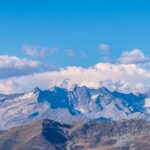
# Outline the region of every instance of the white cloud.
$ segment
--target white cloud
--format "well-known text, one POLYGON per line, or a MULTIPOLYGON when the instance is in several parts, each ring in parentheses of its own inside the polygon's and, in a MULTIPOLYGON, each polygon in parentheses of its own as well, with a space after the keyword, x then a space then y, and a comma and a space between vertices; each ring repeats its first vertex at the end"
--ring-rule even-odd
POLYGON ((120 58, 119 59, 120 62, 125 64, 138 63, 144 63, 149 61, 149 58, 145 56, 145 54, 139 49, 134 49, 131 51, 126 51, 122 53, 120 58))
POLYGON ((133 92, 140 91, 142 92, 150 88, 150 70, 145 70, 141 65, 135 64, 117 64, 103 63, 99 63, 94 66, 89 67, 87 68, 71 66, 64 68, 62 68, 58 71, 49 71, 41 73, 36 73, 32 75, 28 75, 19 77, 15 77, 5 80, 6 79, 0 80, 0 89, 1 93, 9 93, 29 91, 30 90, 37 86, 38 86, 45 89, 51 87, 55 85, 61 85, 64 80, 68 78, 69 85, 78 84, 81 86, 86 86, 90 87, 97 88, 100 86, 105 86, 110 89, 113 90, 118 90, 124 92, 133 92))
POLYGON ((20 69, 26 67, 36 67, 40 65, 40 62, 31 60, 29 59, 16 57, 16 56, 1 55, 0 56, 0 68, 10 68, 12 67, 20 69))
POLYGON ((34 46, 30 45, 24 45, 23 48, 24 52, 28 55, 36 58, 40 58, 45 57, 45 53, 47 49, 46 47, 38 46, 39 45, 34 46))
POLYGON ((35 58, 43 58, 47 56, 47 55, 51 55, 58 51, 58 47, 56 47, 48 48, 44 46, 34 45, 24 45, 23 48, 24 52, 28 55, 35 58))
POLYGON ((103 54, 107 54, 111 51, 111 47, 107 44, 103 43, 101 44, 98 45, 98 46, 100 50, 103 54))
POLYGON ((8 78, 8 77, 24 75, 30 74, 34 72, 40 72, 41 70, 42 64, 40 62, 28 59, 23 58, 19 58, 15 56, 0 55, 0 78, 8 78))

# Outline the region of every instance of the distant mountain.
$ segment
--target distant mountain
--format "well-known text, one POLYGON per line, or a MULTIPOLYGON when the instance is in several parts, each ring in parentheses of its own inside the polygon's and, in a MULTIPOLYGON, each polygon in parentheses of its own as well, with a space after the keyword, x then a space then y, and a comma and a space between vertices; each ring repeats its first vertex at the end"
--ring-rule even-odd
POLYGON ((0 132, 0 150, 149 150, 150 144, 150 124, 142 119, 136 120, 136 119, 120 121, 91 121, 84 123, 79 123, 72 125, 63 124, 53 121, 45 119, 47 120, 34 121, 21 126, 10 129, 9 130, 0 132))
POLYGON ((137 118, 141 118, 149 120, 150 110, 150 94, 146 93, 147 94, 140 94, 136 95, 132 93, 128 94, 121 93, 116 91, 112 92, 104 87, 97 89, 91 89, 85 86, 81 87, 75 85, 72 89, 68 90, 64 88, 60 87, 54 87, 50 89, 46 90, 41 90, 38 88, 36 88, 32 91, 28 93, 7 95, 1 94, 0 97, 0 130, 6 129, 20 125, 33 120, 42 119, 49 119, 61 122, 62 123, 85 122, 89 120, 119 120, 137 118))

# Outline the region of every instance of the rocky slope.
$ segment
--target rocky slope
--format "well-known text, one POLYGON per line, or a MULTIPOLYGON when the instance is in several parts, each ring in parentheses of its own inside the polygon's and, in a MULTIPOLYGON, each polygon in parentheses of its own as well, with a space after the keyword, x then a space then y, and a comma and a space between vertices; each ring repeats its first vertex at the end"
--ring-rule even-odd
POLYGON ((113 121, 90 121, 86 123, 79 123, 71 125, 63 124, 54 121, 48 120, 35 121, 25 124, 21 126, 10 129, 9 130, 0 132, 0 150, 28 150, 26 149, 35 150, 141 150, 141 149, 145 150, 149 150, 150 144, 150 125, 147 121, 141 120, 135 120, 113 121))
POLYGON ((120 120, 125 119, 140 118, 149 119, 150 109, 150 94, 140 94, 136 95, 132 93, 127 94, 116 92, 118 91, 112 92, 107 89, 103 87, 98 89, 92 89, 85 87, 80 87, 76 85, 72 90, 68 90, 63 88, 58 87, 54 87, 48 90, 41 90, 38 88, 36 88, 32 91, 28 93, 20 94, 7 95, 1 94, 0 97, 0 130, 6 129, 29 122, 34 120, 43 119, 49 119, 61 122, 61 123, 84 122, 91 120, 120 120))

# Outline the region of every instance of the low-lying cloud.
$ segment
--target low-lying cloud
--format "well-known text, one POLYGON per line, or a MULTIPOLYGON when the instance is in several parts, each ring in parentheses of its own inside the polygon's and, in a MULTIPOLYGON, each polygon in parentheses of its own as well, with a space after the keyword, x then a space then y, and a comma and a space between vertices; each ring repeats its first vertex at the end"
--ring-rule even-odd
POLYGON ((150 87, 150 70, 148 70, 144 69, 141 65, 135 64, 120 64, 102 63, 98 63, 97 65, 91 66, 87 68, 81 67, 71 66, 55 71, 47 71, 40 73, 35 73, 31 75, 26 75, 18 77, 13 77, 6 80, 7 79, 1 79, 0 82, 0 92, 3 93, 15 93, 29 91, 33 89, 33 88, 37 86, 43 89, 46 89, 51 87, 55 85, 60 86, 67 78, 66 87, 69 88, 75 84, 77 84, 80 86, 87 86, 93 88, 97 88, 103 86, 105 86, 111 90, 118 90, 124 92, 136 92, 138 91, 143 92, 149 89, 150 87))
POLYGON ((1 55, 0 56, 0 79, 3 78, 7 78, 16 76, 27 75, 37 72, 41 72, 41 71, 45 70, 45 66, 40 63, 40 62, 24 58, 20 58, 15 56, 1 55))

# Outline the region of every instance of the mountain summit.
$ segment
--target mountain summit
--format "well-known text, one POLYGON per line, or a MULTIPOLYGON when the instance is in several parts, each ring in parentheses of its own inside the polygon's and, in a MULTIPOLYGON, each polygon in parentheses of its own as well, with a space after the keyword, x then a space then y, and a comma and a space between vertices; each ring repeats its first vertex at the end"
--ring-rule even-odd
POLYGON ((42 90, 36 87, 33 91, 26 93, 22 94, 0 95, 0 128, 1 130, 9 128, 34 120, 45 119, 49 119, 61 122, 61 123, 84 122, 91 120, 119 120, 137 118, 143 118, 148 120, 150 114, 149 99, 149 94, 142 94, 134 95, 133 93, 127 94, 121 93, 116 91, 114 92, 109 91, 108 89, 104 87, 97 89, 91 89, 85 86, 81 87, 77 85, 72 89, 68 90, 64 88, 60 87, 54 87, 48 90, 42 90))

